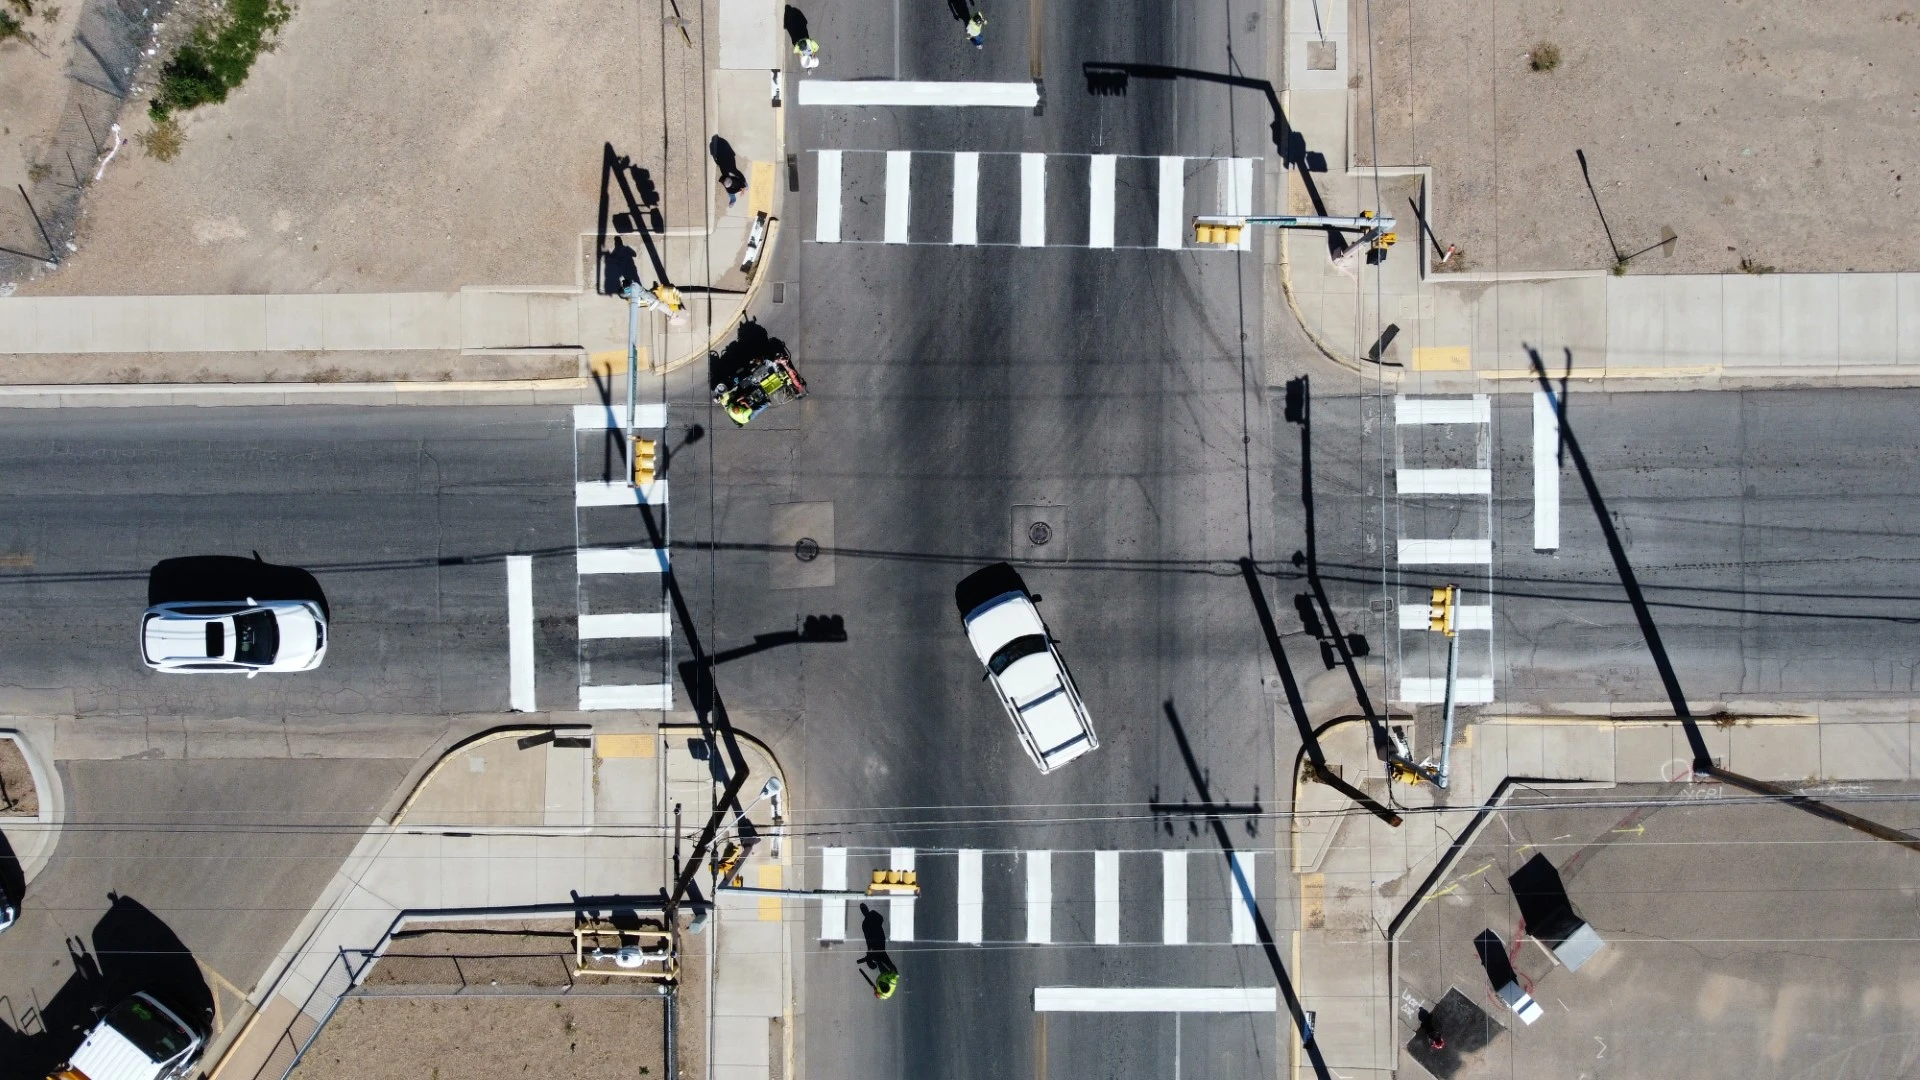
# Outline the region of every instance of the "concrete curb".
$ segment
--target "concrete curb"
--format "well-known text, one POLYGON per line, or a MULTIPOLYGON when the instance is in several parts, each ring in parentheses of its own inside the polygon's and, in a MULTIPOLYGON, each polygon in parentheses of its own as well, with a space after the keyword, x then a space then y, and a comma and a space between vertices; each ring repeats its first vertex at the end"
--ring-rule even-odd
POLYGON ((26 762, 39 805, 38 814, 32 819, 15 819, 9 828, 9 843, 13 844, 16 837, 24 837, 25 841, 14 845, 14 854, 21 864, 25 880, 30 883, 49 863, 59 840, 60 828, 66 817, 63 786, 50 758, 44 762, 26 734, 16 729, 0 729, 0 738, 13 742, 19 749, 26 762), (30 822, 30 828, 19 827, 30 822))
POLYGON ((516 726, 494 729, 471 737, 448 747, 416 782, 387 823, 398 828, 416 800, 446 764, 458 755, 484 745, 509 738, 522 737, 560 731, 593 731, 592 725, 578 724, 549 724, 545 725, 516 726))
POLYGON ((591 377, 544 380, 506 380, 495 382, 288 383, 172 384, 21 384, 0 386, 0 408, 39 408, 306 405, 533 405, 591 403, 595 386, 591 377))

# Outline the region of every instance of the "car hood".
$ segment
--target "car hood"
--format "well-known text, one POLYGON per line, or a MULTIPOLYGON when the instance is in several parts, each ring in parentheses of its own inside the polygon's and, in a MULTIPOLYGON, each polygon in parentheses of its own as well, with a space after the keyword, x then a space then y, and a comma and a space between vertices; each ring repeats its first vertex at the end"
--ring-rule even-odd
POLYGON ((1046 630, 1034 604, 1025 596, 1015 593, 982 606, 966 619, 966 629, 970 643, 982 663, 987 663, 998 650, 1016 638, 1035 634, 1046 635, 1046 630))

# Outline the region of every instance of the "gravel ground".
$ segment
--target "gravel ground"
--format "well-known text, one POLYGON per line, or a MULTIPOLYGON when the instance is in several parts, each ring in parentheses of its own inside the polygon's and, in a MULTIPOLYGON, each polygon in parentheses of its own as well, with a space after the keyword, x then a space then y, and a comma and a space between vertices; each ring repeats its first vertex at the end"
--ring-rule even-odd
MULTIPOLYGON (((688 49, 665 25, 663 0, 501 0, 420 0, 416 4, 301 0, 277 45, 227 103, 185 114, 186 147, 171 163, 152 160, 130 146, 88 198, 78 252, 58 272, 22 287, 22 293, 109 294, 445 290, 467 285, 574 285, 584 272, 580 236, 597 224, 604 144, 668 174, 660 184, 670 217, 697 220, 706 182, 701 49, 688 49)), ((683 3, 697 45, 714 18, 711 1, 704 19, 698 4, 683 3)))
POLYGON ((26 761, 18 745, 11 739, 0 739, 0 815, 13 815, 36 816, 39 811, 37 793, 26 761))
POLYGON ((1642 0, 1605 4, 1487 5, 1466 0, 1381 0, 1352 6, 1355 158, 1364 165, 1375 161, 1370 92, 1377 94, 1377 160, 1384 165, 1431 164, 1435 172, 1435 227, 1442 242, 1460 245, 1476 271, 1606 268, 1615 260, 1574 152, 1583 149, 1612 234, 1625 254, 1658 243, 1666 226, 1681 238, 1669 257, 1656 250, 1631 262, 1632 273, 1710 273, 1737 270, 1742 261, 1787 272, 1910 270, 1920 243, 1920 92, 1912 57, 1920 47, 1920 0, 1866 0, 1834 7, 1775 0, 1737 0, 1677 6, 1642 0), (1530 55, 1539 42, 1557 46, 1560 61, 1551 71, 1531 71, 1530 55), (1369 10, 1376 78, 1367 79, 1369 10))

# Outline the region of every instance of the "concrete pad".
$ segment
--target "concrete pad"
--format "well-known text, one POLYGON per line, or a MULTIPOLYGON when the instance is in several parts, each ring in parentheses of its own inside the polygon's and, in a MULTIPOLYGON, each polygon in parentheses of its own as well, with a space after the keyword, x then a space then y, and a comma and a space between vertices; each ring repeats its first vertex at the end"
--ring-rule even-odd
POLYGON ((1539 775, 1546 778, 1613 781, 1615 772, 1614 728, 1610 725, 1579 723, 1561 723, 1539 727, 1546 737, 1543 746, 1543 770, 1539 775))
POLYGON ((623 826, 657 822, 660 814, 658 776, 660 763, 653 757, 626 757, 622 758, 602 758, 596 763, 593 790, 593 820, 600 825, 623 826))
POLYGON ((1822 724, 1847 723, 1891 723, 1905 725, 1912 722, 1914 715, 1913 703, 1905 700, 1845 700, 1819 705, 1815 710, 1822 724))
POLYGON ((1898 362, 1897 303, 1897 275, 1889 274, 1844 274, 1837 277, 1839 360, 1842 365, 1892 365, 1898 362))
POLYGON ((459 838, 448 837, 442 847, 438 866, 443 906, 463 907, 484 905, 492 902, 489 898, 489 867, 486 836, 459 838))
POLYGON ((723 69, 752 69, 767 83, 770 69, 781 66, 779 7, 773 0, 719 0, 719 66, 723 69))
POLYGON ((485 903, 491 905, 516 905, 537 903, 549 899, 565 900, 566 896, 544 897, 538 893, 538 863, 541 849, 551 839, 531 836, 491 835, 472 838, 485 844, 487 879, 485 903))
MULTIPOLYGON (((201 340, 206 351, 267 351, 267 298, 263 295, 204 296, 201 317, 205 322, 201 340)), ((157 298, 152 312, 158 320, 167 305, 164 298, 157 298)), ((157 322, 152 345, 154 351, 163 351, 159 327, 157 322)))
POLYGON ((721 1031, 715 1032, 712 1050, 712 1063, 715 1068, 734 1066, 748 1066, 766 1069, 770 1062, 769 1017, 742 1017, 731 1022, 721 1031))
POLYGON ((1598 366, 1606 354, 1608 344, 1606 310, 1606 278, 1590 277, 1555 279, 1541 283, 1542 308, 1540 340, 1531 343, 1541 347, 1544 359, 1564 347, 1573 350, 1575 366, 1598 366))
POLYGON ((1533 725, 1499 725, 1505 729, 1507 748, 1507 775, 1526 777, 1545 777, 1545 743, 1549 734, 1545 727, 1533 725))
POLYGON ((1729 371, 1750 367, 1769 367, 1782 363, 1780 294, 1781 277, 1774 275, 1740 275, 1724 275, 1722 284, 1724 341, 1723 362, 1729 371))
POLYGON ((724 973, 717 980, 714 997, 714 1016, 719 1017, 770 1017, 783 1015, 783 965, 785 924, 757 921, 757 906, 741 913, 726 912, 721 923, 719 948, 724 960, 724 973))
POLYGON ((1620 783, 1662 782, 1671 778, 1671 767, 1676 758, 1684 758, 1684 747, 1676 749, 1678 729, 1669 724, 1624 722, 1616 726, 1613 732, 1614 752, 1613 780, 1620 783))
MULTIPOLYGON (((88 351, 138 353, 149 351, 153 309, 169 306, 163 298, 133 297, 101 297, 92 306, 88 351)), ((180 297, 179 302, 190 317, 197 316, 203 297, 180 297)))
POLYGON ((557 347, 570 348, 577 346, 579 338, 578 295, 566 293, 532 293, 527 297, 527 335, 524 347, 533 348, 557 347))
POLYGON ((36 319, 37 305, 33 302, 34 298, 5 297, 0 299, 0 355, 37 352, 36 319))
POLYGON ((1781 275, 1782 365, 1799 367, 1832 367, 1839 363, 1838 308, 1838 276, 1819 274, 1781 275))
POLYGON ((1896 344, 1897 362, 1904 365, 1920 365, 1920 273, 1904 273, 1896 275, 1896 344))
POLYGON ((568 828, 593 825, 592 770, 592 756, 589 747, 568 747, 550 746, 545 756, 544 825, 568 828))
POLYGON ((1374 939, 1344 940, 1335 932, 1299 932, 1299 994, 1303 1007, 1316 1012, 1315 1034, 1330 1067, 1345 1075, 1351 1070, 1391 1068, 1392 1062, 1381 1058, 1394 1048, 1392 1004, 1385 981, 1385 943, 1374 939))
POLYGON ((468 901, 457 893, 450 897, 444 892, 445 882, 440 870, 442 852, 446 844, 459 844, 460 840, 449 840, 436 833, 417 833, 402 832, 389 834, 357 881, 361 887, 397 909, 408 908, 454 906, 468 901))
POLYGON ((265 299, 265 348, 272 351, 319 351, 325 348, 323 297, 314 295, 268 295, 265 299))
POLYGON ((577 838, 548 838, 541 847, 535 863, 535 895, 543 898, 564 900, 575 890, 584 895, 591 895, 584 886, 587 875, 588 860, 584 852, 584 840, 577 838))
MULTIPOLYGON (((780 43, 783 39, 776 29, 761 48, 774 54, 771 62, 743 66, 747 70, 720 70, 709 73, 718 133, 727 139, 739 158, 751 161, 773 161, 779 151, 776 142, 777 127, 771 102, 771 69, 782 64, 780 43)), ((763 0, 742 0, 746 3, 764 6, 770 20, 777 19, 778 7, 763 0)), ((723 10, 736 0, 721 0, 723 10)))
POLYGON ((418 349, 456 350, 460 348, 459 325, 459 293, 396 293, 390 295, 389 334, 396 347, 418 349))
POLYGON ((389 330, 390 300, 386 294, 332 294, 321 297, 323 340, 328 351, 375 351, 392 347, 389 330))
POLYGON ((1818 725, 1820 761, 1818 775, 1824 779, 1849 780, 1902 780, 1911 778, 1910 747, 1911 730, 1904 725, 1876 724, 1822 724, 1818 725))
POLYGON ((1724 313, 1721 275, 1686 275, 1660 278, 1665 284, 1665 353, 1661 366, 1691 367, 1720 365, 1723 361, 1724 313))
POLYGON ((529 294, 475 290, 463 290, 460 295, 461 345, 463 349, 525 348, 529 326, 529 294))
POLYGON ((17 301, 36 305, 34 347, 28 351, 44 353, 79 353, 92 352, 92 327, 101 298, 87 297, 40 297, 17 301))
POLYGON ((1663 283, 1665 278, 1625 276, 1608 278, 1606 301, 1608 349, 1604 366, 1611 368, 1647 368, 1668 366, 1664 355, 1666 339, 1666 308, 1663 283))
POLYGON ((1734 771, 1758 779, 1782 781, 1796 781, 1818 776, 1821 765, 1819 727, 1813 724, 1737 726, 1730 729, 1732 754, 1727 766, 1734 771))
POLYGON ((1495 366, 1503 368, 1525 366, 1528 362, 1522 344, 1538 345, 1543 341, 1544 327, 1545 289, 1541 282, 1525 281, 1504 284, 1500 290, 1498 304, 1488 305, 1498 316, 1498 329, 1494 352, 1481 352, 1482 364, 1498 359, 1495 366))
POLYGON ((1507 727, 1503 725, 1476 725, 1468 728, 1461 734, 1476 774, 1490 784, 1512 774, 1507 753, 1507 727))

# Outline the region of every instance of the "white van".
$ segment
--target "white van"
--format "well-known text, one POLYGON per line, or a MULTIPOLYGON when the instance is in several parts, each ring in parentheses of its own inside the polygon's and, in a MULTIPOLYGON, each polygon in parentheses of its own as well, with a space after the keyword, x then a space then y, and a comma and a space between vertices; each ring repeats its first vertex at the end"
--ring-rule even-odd
POLYGON ((137 993, 108 1012, 92 1030, 64 1067, 54 1073, 48 1080, 175 1080, 186 1075, 199 1059, 205 1040, 178 1016, 147 993, 137 993))

